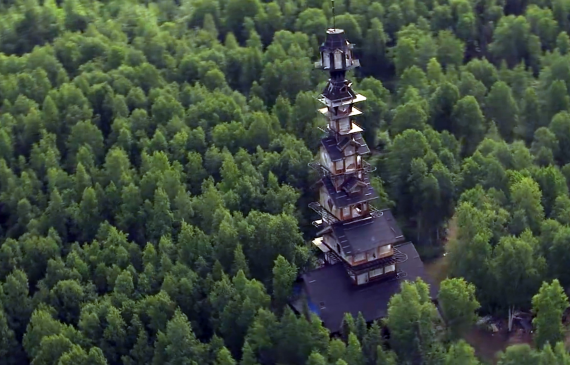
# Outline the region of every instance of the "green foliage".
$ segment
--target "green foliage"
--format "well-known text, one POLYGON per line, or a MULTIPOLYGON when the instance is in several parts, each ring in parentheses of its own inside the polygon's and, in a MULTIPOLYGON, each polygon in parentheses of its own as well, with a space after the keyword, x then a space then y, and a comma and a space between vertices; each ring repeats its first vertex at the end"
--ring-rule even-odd
POLYGON ((433 361, 438 358, 440 350, 436 332, 436 327, 438 320, 438 316, 436 308, 429 298, 429 286, 419 279, 414 282, 406 282, 402 283, 401 292, 393 296, 390 300, 388 308, 387 324, 391 331, 390 343, 391 347, 395 349, 399 359, 406 361, 419 361, 426 362, 433 361))
MULTIPOLYGON (((312 257, 306 242, 314 234, 306 202, 312 200, 314 177, 307 167, 318 151, 322 124, 314 97, 327 77, 310 70, 333 14, 330 1, 259 0, 110 2, 97 0, 31 1, 0 1, 0 364, 236 364, 358 364, 375 365, 409 361, 476 364, 472 349, 461 341, 444 347, 435 328, 435 317, 423 283, 407 284, 391 301, 387 324, 395 329, 388 352, 376 324, 366 329, 363 316, 346 315, 342 333, 345 342, 330 340, 318 319, 294 316, 287 308, 296 275, 309 267, 312 257)), ((566 300, 556 285, 570 286, 570 201, 567 195, 570 175, 569 18, 567 1, 506 2, 349 0, 335 3, 336 23, 356 45, 363 66, 351 76, 355 89, 367 97, 357 122, 374 156, 371 180, 380 195, 378 208, 392 207, 407 237, 417 245, 441 247, 449 220, 455 215, 458 235, 447 246, 451 278, 443 283, 440 292, 444 318, 453 334, 471 323, 478 301, 482 311, 534 308, 538 351, 519 345, 506 350, 499 360, 501 364, 567 363, 557 319, 566 300)))
POLYGON ((469 365, 480 365, 481 363, 476 357, 473 349, 468 343, 463 340, 459 340, 458 342, 452 344, 446 356, 445 364, 448 365, 459 363, 469 365))
POLYGON ((480 306, 475 296, 475 287, 471 284, 467 283, 464 279, 456 278, 444 280, 440 285, 440 289, 438 299, 445 319, 453 337, 460 335, 461 331, 466 329, 473 325, 476 319, 475 311, 480 306))
POLYGON ((275 264, 273 270, 273 294, 276 301, 280 306, 285 305, 292 294, 292 289, 293 283, 296 278, 296 270, 295 266, 290 264, 283 256, 279 255, 275 261, 275 264))
POLYGON ((558 280, 555 279, 551 284, 543 283, 538 293, 532 298, 533 312, 537 315, 533 320, 536 330, 535 340, 539 349, 549 342, 552 345, 564 339, 564 328, 561 322, 562 315, 564 311, 568 306, 568 299, 561 286, 558 280))

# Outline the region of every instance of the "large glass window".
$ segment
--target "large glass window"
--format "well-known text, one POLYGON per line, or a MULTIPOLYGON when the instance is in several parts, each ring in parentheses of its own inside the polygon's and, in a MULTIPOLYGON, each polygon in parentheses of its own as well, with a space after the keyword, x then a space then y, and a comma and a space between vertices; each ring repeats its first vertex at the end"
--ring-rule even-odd
POLYGON ((353 170, 356 168, 355 161, 355 156, 351 156, 347 158, 346 159, 346 165, 347 163, 346 170, 349 171, 353 170))
POLYGON ((330 54, 328 53, 324 53, 323 55, 324 67, 325 69, 329 69, 330 67, 331 62, 330 61, 330 54))
POLYGON ((336 51, 334 55, 334 66, 336 70, 342 69, 342 55, 340 51, 336 51))
POLYGON ((383 268, 381 268, 374 270, 370 271, 369 275, 370 275, 371 279, 373 277, 379 276, 383 274, 383 268))
POLYGON ((336 171, 342 171, 344 169, 343 162, 341 159, 340 161, 336 161, 335 163, 335 167, 336 171))
POLYGON ((363 261, 366 257, 365 253, 360 253, 355 255, 354 261, 358 262, 359 261, 363 261))

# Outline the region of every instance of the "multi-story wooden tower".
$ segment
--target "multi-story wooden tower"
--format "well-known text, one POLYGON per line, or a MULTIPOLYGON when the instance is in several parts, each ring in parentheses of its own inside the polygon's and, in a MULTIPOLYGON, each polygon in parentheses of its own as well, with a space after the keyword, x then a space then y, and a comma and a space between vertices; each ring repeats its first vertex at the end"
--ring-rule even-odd
MULTIPOLYGON (((297 294, 290 304, 300 314, 303 310, 302 298, 306 299, 309 309, 318 315, 331 332, 339 332, 345 312, 356 316, 360 311, 368 322, 385 316, 390 297, 399 291, 401 280, 413 280, 419 276, 429 283, 423 264, 413 244, 405 241, 403 234, 389 209, 378 210, 371 204, 378 196, 370 183, 369 173, 374 169, 363 159, 370 151, 362 136, 363 130, 353 118, 363 113, 354 106, 366 98, 354 92, 350 81, 346 79, 346 72, 360 65, 353 55, 353 46, 347 41, 343 29, 328 29, 326 39, 320 48, 320 60, 315 63, 317 67, 329 72, 330 78, 319 99, 324 106, 320 111, 327 121, 326 134, 322 139, 318 161, 309 164, 320 173, 319 187, 320 199, 308 205, 322 217, 313 223, 319 230, 316 238, 313 242, 324 254, 325 265, 300 276, 297 294)), ((431 295, 434 299, 438 288, 431 284, 431 295)))
POLYGON ((331 264, 343 262, 354 284, 359 285, 397 275, 397 263, 405 258, 393 246, 405 239, 393 218, 389 210, 376 210, 371 202, 379 197, 370 183, 369 174, 373 169, 363 158, 371 152, 361 134, 363 130, 353 118, 363 113, 354 105, 367 99, 363 96, 354 92, 350 80, 345 79, 347 71, 359 66, 359 61, 355 59, 352 50, 354 46, 347 41, 343 29, 328 29, 325 41, 320 48, 321 59, 315 63, 316 67, 329 72, 330 78, 319 99, 325 107, 319 110, 327 121, 327 135, 321 141, 320 160, 310 165, 321 173, 319 202, 310 203, 310 207, 321 215, 321 219, 313 223, 320 228, 318 238, 313 241, 324 253, 326 263, 331 264))

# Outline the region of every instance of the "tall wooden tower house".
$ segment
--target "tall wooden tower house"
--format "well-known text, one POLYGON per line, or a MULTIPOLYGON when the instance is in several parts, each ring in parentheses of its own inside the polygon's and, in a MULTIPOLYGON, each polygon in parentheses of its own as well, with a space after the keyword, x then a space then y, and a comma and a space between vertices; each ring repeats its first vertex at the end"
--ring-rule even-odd
POLYGON ((373 201, 379 197, 370 183, 369 173, 373 171, 371 165, 365 161, 365 156, 371 152, 362 136, 363 129, 357 124, 355 117, 363 113, 355 106, 367 99, 352 89, 352 83, 346 79, 347 71, 360 65, 352 53, 353 45, 347 41, 343 29, 329 29, 324 43, 320 49, 321 59, 315 63, 317 67, 329 72, 330 78, 319 99, 324 106, 319 110, 326 119, 328 135, 321 140, 320 161, 310 164, 321 173, 319 202, 310 203, 310 207, 321 215, 321 219, 313 223, 319 228, 318 237, 313 241, 324 253, 325 259, 328 264, 343 262, 354 284, 359 285, 397 275, 396 264, 406 258, 393 246, 405 239, 388 209, 378 211, 373 205, 373 201))
POLYGON ((353 90, 351 81, 346 79, 346 72, 361 65, 353 54, 353 45, 348 42, 343 29, 327 29, 325 42, 320 46, 320 59, 314 65, 330 74, 330 78, 319 99, 323 106, 319 111, 326 121, 326 135, 322 138, 318 160, 309 165, 320 173, 319 188, 319 201, 311 203, 310 207, 321 216, 313 223, 318 229, 317 238, 312 242, 323 252, 325 266, 303 275, 301 288, 309 302, 309 308, 318 314, 329 329, 334 332, 339 329, 345 311, 355 315, 361 311, 368 321, 384 316, 390 296, 399 290, 401 280, 405 278, 413 280, 418 276, 425 279, 423 264, 412 243, 407 241, 389 209, 378 209, 372 204, 379 196, 371 185, 369 175, 374 169, 364 159, 371 152, 362 135, 363 130, 358 124, 356 117, 363 113, 356 107, 367 99, 353 90))

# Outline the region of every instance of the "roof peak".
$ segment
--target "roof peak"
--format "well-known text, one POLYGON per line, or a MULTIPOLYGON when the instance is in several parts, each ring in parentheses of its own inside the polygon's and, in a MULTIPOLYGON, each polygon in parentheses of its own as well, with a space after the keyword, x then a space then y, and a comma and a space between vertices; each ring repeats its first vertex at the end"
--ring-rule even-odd
POLYGON ((328 34, 344 34, 344 29, 334 28, 330 28, 325 32, 328 34))

